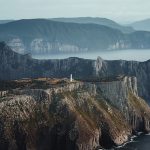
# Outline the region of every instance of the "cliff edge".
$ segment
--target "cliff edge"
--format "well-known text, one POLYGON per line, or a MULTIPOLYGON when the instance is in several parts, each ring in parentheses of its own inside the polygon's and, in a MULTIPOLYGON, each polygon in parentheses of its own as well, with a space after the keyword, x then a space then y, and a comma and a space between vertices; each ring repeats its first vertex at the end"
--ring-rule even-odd
POLYGON ((120 145, 129 140, 133 133, 140 132, 150 132, 150 109, 143 99, 138 96, 136 78, 134 77, 129 77, 125 76, 111 81, 88 82, 76 81, 70 83, 67 79, 48 79, 50 78, 15 80, 17 81, 8 82, 1 84, 0 105, 0 149, 9 149, 28 150, 32 149, 39 150, 47 149, 60 150, 91 150, 101 148, 110 148, 114 146, 120 145))

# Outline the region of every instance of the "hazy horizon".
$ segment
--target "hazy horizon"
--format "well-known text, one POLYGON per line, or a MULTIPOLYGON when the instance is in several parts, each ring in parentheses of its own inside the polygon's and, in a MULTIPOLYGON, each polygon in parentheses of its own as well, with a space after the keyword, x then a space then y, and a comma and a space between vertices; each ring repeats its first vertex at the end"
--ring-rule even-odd
POLYGON ((69 17, 65 17, 61 16, 63 17, 59 17, 47 18, 42 17, 44 18, 40 17, 30 18, 18 18, 16 19, 12 18, 4 19, 0 19, 1 21, 5 21, 6 20, 7 21, 8 20, 12 21, 11 20, 15 21, 20 20, 25 20, 23 19, 27 20, 30 19, 28 20, 33 19, 50 19, 65 18, 87 18, 85 17, 90 18, 103 18, 111 20, 116 22, 117 23, 124 25, 129 25, 129 24, 137 22, 142 21, 149 19, 150 19, 150 17, 145 18, 136 20, 124 21, 114 20, 116 19, 105 17, 101 17, 100 15, 100 17, 86 16, 79 16, 69 17))
POLYGON ((0 20, 5 20, 12 19, 16 20, 21 19, 45 18, 57 18, 62 17, 66 18, 75 17, 98 17, 111 19, 121 23, 126 23, 135 21, 142 20, 149 18, 150 14, 150 1, 146 0, 128 0, 124 1, 118 0, 69 0, 15 0, 11 1, 5 0, 0 0, 0 14, 1 12, 0 20))

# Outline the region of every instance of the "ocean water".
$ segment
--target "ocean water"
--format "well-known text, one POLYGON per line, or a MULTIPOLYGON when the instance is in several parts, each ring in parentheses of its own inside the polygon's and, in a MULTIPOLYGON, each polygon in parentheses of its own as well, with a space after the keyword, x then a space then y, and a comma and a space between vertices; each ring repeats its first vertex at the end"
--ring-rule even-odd
POLYGON ((129 142, 124 145, 124 146, 113 149, 116 150, 150 150, 150 134, 145 135, 143 134, 139 136, 134 138, 129 142))
POLYGON ((141 61, 145 61, 150 59, 150 49, 131 49, 127 50, 118 50, 102 51, 87 52, 79 53, 73 53, 57 54, 40 55, 34 55, 31 57, 38 59, 62 59, 70 57, 76 57, 88 59, 95 59, 99 56, 106 60, 120 60, 118 59, 127 60, 132 60, 141 61))

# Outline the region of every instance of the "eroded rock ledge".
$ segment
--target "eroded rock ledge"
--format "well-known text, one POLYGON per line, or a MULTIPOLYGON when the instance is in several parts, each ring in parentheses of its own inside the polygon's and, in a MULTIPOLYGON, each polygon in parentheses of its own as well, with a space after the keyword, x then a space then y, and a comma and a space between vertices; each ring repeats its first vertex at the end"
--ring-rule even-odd
POLYGON ((126 76, 117 78, 114 80, 104 80, 97 82, 88 82, 78 81, 70 82, 66 79, 50 79, 46 78, 32 80, 28 79, 7 82, 3 82, 0 93, 6 90, 5 94, 0 94, 0 149, 3 150, 7 149, 12 150, 16 149, 20 150, 45 150, 49 149, 56 150, 91 150, 99 148, 110 148, 110 147, 122 144, 128 140, 132 134, 138 131, 146 132, 150 132, 150 109, 143 99, 138 96, 136 77, 128 77, 126 76))

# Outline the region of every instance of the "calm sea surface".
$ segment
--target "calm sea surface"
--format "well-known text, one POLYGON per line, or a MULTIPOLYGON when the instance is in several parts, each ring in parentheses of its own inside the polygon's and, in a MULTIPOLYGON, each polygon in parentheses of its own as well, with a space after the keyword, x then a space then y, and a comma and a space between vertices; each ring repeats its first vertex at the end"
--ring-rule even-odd
POLYGON ((75 53, 69 54, 70 53, 64 54, 57 54, 41 55, 34 55, 31 57, 38 59, 62 59, 70 57, 76 57, 88 59, 96 59, 98 55, 99 56, 106 60, 117 60, 119 59, 128 60, 145 61, 150 59, 150 49, 143 49, 141 50, 132 49, 128 50, 114 50, 108 51, 92 52, 75 53))

